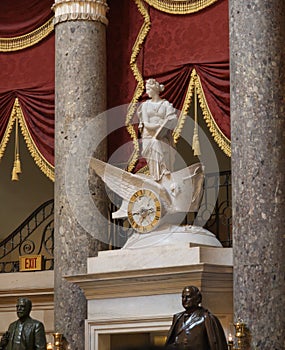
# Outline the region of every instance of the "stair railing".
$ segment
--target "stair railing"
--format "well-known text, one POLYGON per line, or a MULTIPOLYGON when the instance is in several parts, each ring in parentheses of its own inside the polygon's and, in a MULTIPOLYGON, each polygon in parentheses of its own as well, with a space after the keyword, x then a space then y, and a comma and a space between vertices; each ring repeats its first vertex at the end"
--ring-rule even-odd
POLYGON ((54 226, 53 228, 54 221, 53 217, 54 213, 54 200, 52 199, 45 202, 30 215, 27 218, 22 224, 0 243, 0 272, 15 272, 19 271, 19 256, 31 254, 42 254, 45 252, 44 256, 45 256, 43 269, 53 269, 53 259, 54 237, 54 226), (35 244, 37 240, 40 244, 35 244), (38 237, 40 233, 42 237, 38 237))

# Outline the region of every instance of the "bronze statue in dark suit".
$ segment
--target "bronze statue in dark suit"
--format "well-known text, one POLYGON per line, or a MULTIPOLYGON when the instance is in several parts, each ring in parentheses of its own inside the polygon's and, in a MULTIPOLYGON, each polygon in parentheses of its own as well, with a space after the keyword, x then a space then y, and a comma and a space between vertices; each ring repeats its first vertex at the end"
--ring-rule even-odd
POLYGON ((178 313, 173 316, 173 320, 165 345, 170 348, 176 349, 199 350, 227 350, 228 348, 223 329, 218 319, 207 310, 198 305, 202 302, 202 296, 198 288, 194 286, 186 286, 182 292, 182 304, 185 309, 185 311, 178 313))
POLYGON ((32 304, 30 300, 25 298, 19 298, 16 306, 17 312, 18 320, 10 324, 7 332, 3 336, 0 343, 0 349, 11 350, 46 350, 46 340, 44 326, 40 321, 32 319, 29 315, 32 307, 32 304))

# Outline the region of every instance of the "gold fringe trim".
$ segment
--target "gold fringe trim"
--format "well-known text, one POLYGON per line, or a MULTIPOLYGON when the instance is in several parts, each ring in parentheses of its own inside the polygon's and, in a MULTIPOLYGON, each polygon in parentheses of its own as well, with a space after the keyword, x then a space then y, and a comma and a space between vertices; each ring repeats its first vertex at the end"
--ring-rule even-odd
POLYGON ((192 100, 193 93, 195 85, 196 77, 196 72, 194 68, 191 73, 190 80, 186 94, 184 101, 178 120, 177 124, 173 132, 173 137, 175 145, 178 141, 178 140, 181 135, 184 124, 191 104, 192 100))
POLYGON ((172 14, 187 14, 194 13, 203 9, 209 6, 218 1, 219 0, 145 0, 149 5, 163 12, 169 13, 172 14))
POLYGON ((193 91, 194 93, 194 86, 196 89, 201 109, 208 128, 215 141, 225 154, 229 157, 231 157, 231 142, 223 133, 215 121, 206 100, 200 79, 195 69, 192 69, 191 76, 183 106, 179 117, 177 125, 173 133, 174 142, 177 143, 182 131, 187 115, 190 106, 192 101, 193 91))
POLYGON ((32 157, 37 165, 41 170, 48 178, 54 182, 54 166, 51 165, 41 154, 34 142, 31 136, 29 131, 21 108, 18 99, 16 98, 13 110, 15 109, 15 112, 19 121, 22 133, 28 149, 32 157))
POLYGON ((131 56, 130 61, 130 66, 137 83, 136 89, 134 95, 130 104, 128 110, 125 123, 127 129, 133 141, 134 146, 134 150, 129 160, 127 170, 129 172, 133 170, 138 159, 139 155, 139 144, 136 132, 131 122, 136 110, 138 100, 143 93, 144 89, 144 81, 141 73, 138 68, 137 63, 137 58, 140 52, 143 43, 150 29, 151 25, 150 17, 146 8, 144 5, 142 0, 134 0, 140 13, 141 13, 144 19, 144 22, 137 37, 133 47, 131 56))
POLYGON ((225 154, 229 157, 231 157, 231 141, 226 137, 217 124, 213 117, 209 107, 206 100, 200 79, 199 75, 197 73, 197 89, 200 106, 202 110, 203 116, 206 122, 207 126, 215 141, 225 154))
POLYGON ((34 45, 39 42, 46 37, 54 30, 53 17, 50 19, 40 27, 31 32, 21 36, 10 38, 0 38, 0 52, 9 52, 14 51, 21 50, 34 45))
POLYGON ((147 165, 143 167, 138 170, 137 173, 147 175, 149 176, 150 175, 148 165, 147 165))
POLYGON ((13 106, 9 120, 4 134, 0 144, 0 160, 1 160, 4 154, 8 141, 9 141, 12 130, 17 117, 17 114, 15 106, 16 105, 16 101, 15 101, 13 106))

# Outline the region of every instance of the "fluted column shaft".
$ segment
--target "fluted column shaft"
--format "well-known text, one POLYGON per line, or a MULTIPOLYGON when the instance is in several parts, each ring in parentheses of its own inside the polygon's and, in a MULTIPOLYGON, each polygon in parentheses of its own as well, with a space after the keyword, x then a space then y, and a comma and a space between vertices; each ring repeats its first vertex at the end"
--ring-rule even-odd
POLYGON ((285 265, 284 261, 285 199, 285 176, 285 105, 284 101, 285 91, 285 0, 256 0, 250 1, 230 0, 231 100, 231 107, 233 199, 233 239, 234 261, 234 313, 236 318, 240 317, 248 326, 251 336, 251 349, 270 350, 284 348, 284 277, 285 265))
MULTIPOLYGON (((97 232, 87 232, 79 223, 70 207, 70 203, 67 195, 66 176, 72 177, 68 180, 71 188, 78 180, 86 175, 86 168, 67 169, 67 159, 74 142, 80 135, 80 129, 88 122, 106 109, 106 44, 105 33, 107 20, 106 15, 107 6, 105 0, 73 1, 58 0, 54 5, 55 16, 56 58, 55 66, 56 70, 55 85, 55 118, 56 122, 55 131, 56 172, 55 187, 55 308, 55 331, 63 334, 72 350, 79 349, 84 350, 84 322, 87 316, 86 309, 86 300, 82 291, 76 286, 66 281, 63 276, 86 273, 87 260, 88 256, 94 256, 98 249, 98 244, 94 238, 97 232)), ((96 186, 97 180, 93 178, 94 192, 94 200, 101 197, 100 186, 96 186)), ((106 149, 102 146, 98 155, 103 160, 106 156, 106 149)), ((102 123, 96 126, 95 135, 104 132, 102 123)), ((75 200, 80 204, 80 192, 75 200)), ((72 151, 76 156, 77 148, 72 151)), ((78 157, 82 156, 78 151, 78 157)))

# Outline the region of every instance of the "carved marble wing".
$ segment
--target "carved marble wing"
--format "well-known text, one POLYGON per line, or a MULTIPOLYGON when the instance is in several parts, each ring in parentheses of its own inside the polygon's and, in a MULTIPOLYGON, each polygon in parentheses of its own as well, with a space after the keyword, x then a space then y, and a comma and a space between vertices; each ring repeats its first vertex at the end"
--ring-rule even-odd
POLYGON ((95 158, 91 158, 90 165, 93 170, 97 173, 112 191, 113 191, 125 200, 128 201, 135 192, 142 188, 151 190, 155 192, 164 203, 167 207, 171 205, 171 199, 169 195, 165 189, 159 184, 152 179, 145 176, 141 174, 134 174, 130 173, 112 165, 99 160, 95 158))
POLYGON ((195 163, 185 168, 175 172, 172 175, 174 181, 181 184, 182 190, 184 186, 186 191, 191 185, 192 191, 192 197, 189 209, 189 212, 195 212, 199 209, 204 191, 204 176, 205 178, 204 170, 204 166, 200 163, 195 163))

